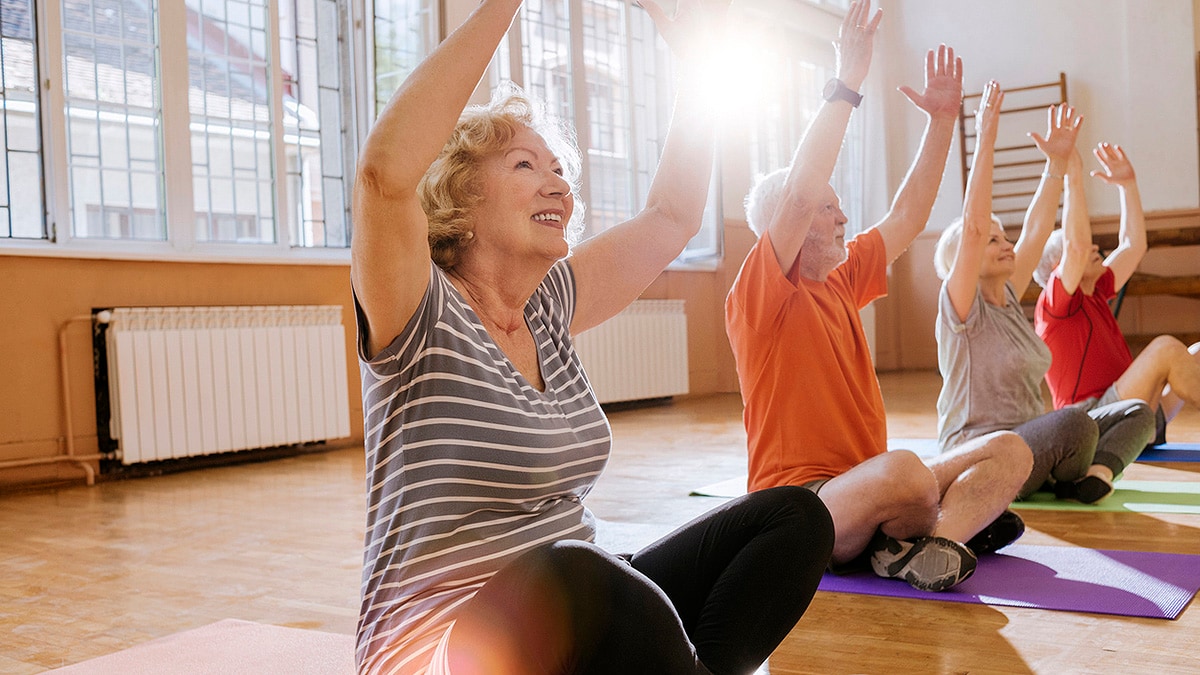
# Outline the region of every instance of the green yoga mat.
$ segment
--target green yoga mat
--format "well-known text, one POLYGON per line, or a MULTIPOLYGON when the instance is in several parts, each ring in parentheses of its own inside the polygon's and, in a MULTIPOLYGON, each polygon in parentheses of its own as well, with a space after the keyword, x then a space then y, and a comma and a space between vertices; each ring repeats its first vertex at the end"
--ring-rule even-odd
POLYGON ((1052 494, 1040 492, 1023 501, 1013 502, 1013 508, 1026 509, 1081 511, 1200 514, 1200 482, 1121 480, 1116 483, 1114 493, 1099 503, 1090 505, 1055 499, 1052 494))

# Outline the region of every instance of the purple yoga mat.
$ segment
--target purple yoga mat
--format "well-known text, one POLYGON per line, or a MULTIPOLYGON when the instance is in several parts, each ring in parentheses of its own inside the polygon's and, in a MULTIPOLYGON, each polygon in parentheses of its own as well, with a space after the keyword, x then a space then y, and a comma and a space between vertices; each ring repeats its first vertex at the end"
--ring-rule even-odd
POLYGON ((841 576, 825 574, 818 589, 824 591, 896 597, 1171 619, 1177 618, 1200 588, 1200 556, 1195 555, 1088 549, 1074 546, 1034 546, 1012 545, 995 554, 981 556, 974 576, 955 587, 935 594, 916 590, 903 581, 879 578, 869 571, 841 576))

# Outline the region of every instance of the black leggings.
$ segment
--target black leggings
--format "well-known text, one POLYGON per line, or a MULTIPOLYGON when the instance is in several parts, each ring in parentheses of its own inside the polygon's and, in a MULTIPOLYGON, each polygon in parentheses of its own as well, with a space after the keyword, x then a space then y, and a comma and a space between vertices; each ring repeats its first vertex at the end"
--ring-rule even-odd
POLYGON ((563 540, 531 550, 499 571, 459 612, 448 643, 452 675, 511 673, 545 674, 582 673, 740 674, 753 672, 782 641, 809 605, 831 554, 834 536, 832 521, 823 503, 811 491, 795 486, 758 491, 731 501, 699 517, 631 556, 615 556, 590 543, 563 540))

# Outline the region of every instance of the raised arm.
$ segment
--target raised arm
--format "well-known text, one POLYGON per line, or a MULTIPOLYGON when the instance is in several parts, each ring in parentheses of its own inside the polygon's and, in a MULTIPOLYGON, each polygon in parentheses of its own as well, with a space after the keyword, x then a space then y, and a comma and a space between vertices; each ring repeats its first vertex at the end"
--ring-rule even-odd
POLYGON ((1115 288, 1121 288, 1135 272, 1147 250, 1146 228, 1144 214, 1134 170, 1121 146, 1101 142, 1093 152, 1104 171, 1093 171, 1091 175, 1119 188, 1121 203, 1121 220, 1118 246, 1105 260, 1104 264, 1115 273, 1115 288))
MULTIPOLYGON (((815 210, 820 204, 818 197, 831 178, 854 105, 841 98, 823 103, 794 154, 778 207, 767 227, 781 270, 790 270, 808 233, 815 210)), ((882 9, 870 14, 870 0, 853 0, 840 28, 837 44, 837 78, 850 90, 859 91, 868 72, 873 52, 873 40, 882 16, 882 9)))
POLYGON ((927 116, 927 122, 920 148, 888 212, 876 226, 884 241, 889 263, 899 257, 926 226, 941 182, 962 99, 962 60, 956 57, 952 48, 940 45, 936 51, 929 50, 926 56, 924 93, 920 94, 906 86, 900 88, 901 92, 927 116))
POLYGON ((674 260, 700 228, 708 192, 714 149, 714 121, 709 101, 716 93, 711 72, 706 72, 701 59, 717 40, 730 0, 679 0, 675 14, 670 18, 654 0, 640 0, 682 68, 670 126, 660 160, 649 190, 645 207, 635 217, 576 246, 571 262, 576 278, 577 306, 570 330, 580 332, 596 325, 624 309, 674 260))
POLYGON ((992 80, 985 85, 975 117, 977 130, 974 157, 965 192, 962 231, 955 261, 946 282, 949 298, 960 322, 965 321, 976 296, 985 252, 992 230, 992 182, 994 167, 994 150, 999 120, 999 110, 1004 97, 998 83, 992 80))
POLYGON ((432 52, 402 84, 378 117, 361 150, 353 192, 353 236, 351 250, 351 277, 354 290, 366 316, 368 347, 373 355, 398 335, 415 310, 429 282, 430 260, 427 220, 417 197, 418 184, 444 145, 520 5, 521 0, 483 0, 468 19, 432 52))
POLYGON ((1064 289, 1068 295, 1074 294, 1078 288, 1092 252, 1092 233, 1084 193, 1082 161, 1078 152, 1072 152, 1069 159, 1066 174, 1063 213, 1063 248, 1060 266, 1060 278, 1064 289))
POLYGON ((1015 247, 1016 256, 1013 274, 1010 278, 1017 297, 1021 297, 1031 281, 1033 273, 1040 261, 1045 244, 1054 227, 1065 174, 1071 153, 1075 152, 1077 136, 1083 119, 1075 114, 1074 108, 1064 103, 1048 108, 1048 133, 1044 138, 1035 132, 1028 133, 1038 148, 1047 157, 1043 174, 1033 200, 1027 210, 1021 233, 1015 247))

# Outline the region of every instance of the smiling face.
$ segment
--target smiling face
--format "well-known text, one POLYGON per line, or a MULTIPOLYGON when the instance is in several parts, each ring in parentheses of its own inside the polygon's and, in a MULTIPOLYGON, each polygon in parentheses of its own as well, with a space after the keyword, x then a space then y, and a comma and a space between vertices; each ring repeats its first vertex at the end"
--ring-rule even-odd
POLYGON ((1000 276, 1007 278, 1012 275, 1015 267, 1015 259, 1014 244, 1008 240, 1006 234, 1001 225, 993 220, 988 241, 985 250, 983 265, 979 276, 984 277, 1000 276))
POLYGON ((800 252, 800 263, 802 273, 811 278, 822 280, 848 257, 845 242, 845 224, 849 221, 840 207, 840 199, 831 185, 825 185, 818 198, 817 209, 800 252))
POLYGON ((569 251, 564 231, 575 206, 570 185, 563 176, 563 169, 542 138, 530 128, 521 128, 507 146, 483 159, 479 179, 482 200, 474 210, 473 225, 474 237, 470 248, 476 252, 495 251, 507 256, 544 258, 553 262, 566 256, 569 251))

